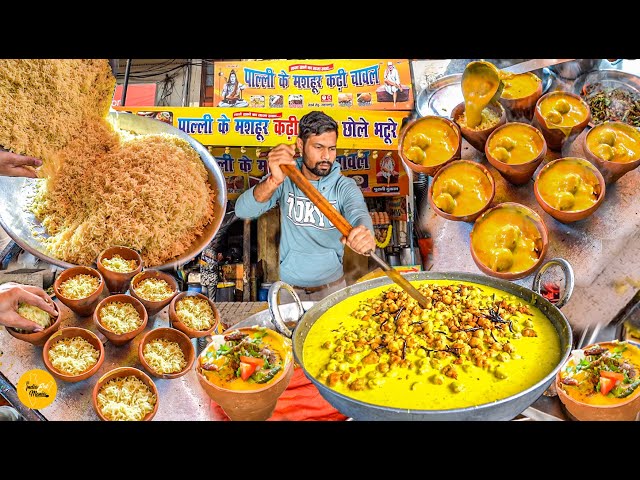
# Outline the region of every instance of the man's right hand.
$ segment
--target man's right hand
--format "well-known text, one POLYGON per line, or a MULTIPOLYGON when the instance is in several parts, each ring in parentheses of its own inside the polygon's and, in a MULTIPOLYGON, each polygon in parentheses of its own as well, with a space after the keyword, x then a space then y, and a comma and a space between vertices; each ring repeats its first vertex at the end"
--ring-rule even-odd
POLYGON ((53 301, 42 288, 26 285, 13 282, 9 282, 4 284, 0 285, 0 325, 4 325, 8 327, 20 328, 30 331, 41 331, 43 328, 38 324, 18 315, 17 311, 19 302, 28 303, 41 309, 54 316, 59 314, 52 305, 53 301))
POLYGON ((37 178, 37 174, 35 168, 42 165, 42 160, 33 157, 17 154, 3 150, 0 146, 0 175, 5 176, 37 178))
POLYGON ((295 144, 279 144, 268 153, 268 163, 272 181, 276 185, 280 185, 284 180, 286 176, 280 166, 283 165, 288 165, 295 166, 296 164, 294 159, 295 153, 295 144))

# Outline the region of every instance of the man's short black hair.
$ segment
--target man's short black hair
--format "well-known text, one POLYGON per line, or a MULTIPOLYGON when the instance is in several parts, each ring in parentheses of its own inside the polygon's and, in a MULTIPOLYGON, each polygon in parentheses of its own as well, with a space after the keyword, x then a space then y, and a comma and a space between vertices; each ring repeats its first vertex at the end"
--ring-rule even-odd
POLYGON ((338 136, 338 124, 333 118, 320 111, 312 111, 302 116, 299 122, 299 137, 305 142, 312 135, 320 135, 327 132, 335 131, 338 136))

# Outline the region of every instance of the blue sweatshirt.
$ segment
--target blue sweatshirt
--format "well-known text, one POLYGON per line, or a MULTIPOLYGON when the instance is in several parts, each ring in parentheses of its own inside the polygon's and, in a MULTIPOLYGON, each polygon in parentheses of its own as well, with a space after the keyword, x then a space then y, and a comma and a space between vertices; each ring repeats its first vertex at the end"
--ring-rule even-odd
MULTIPOLYGON (((280 270, 280 280, 291 285, 306 287, 319 286, 338 280, 343 274, 344 245, 340 242, 342 235, 338 230, 292 181, 287 176, 268 201, 259 203, 254 197, 254 187, 242 193, 235 203, 235 214, 242 219, 255 219, 279 203, 281 212, 281 227, 279 252, 280 270)), ((316 181, 309 181, 349 222, 353 226, 365 225, 373 234, 373 224, 361 191, 354 180, 341 174, 339 162, 334 161, 330 173, 316 181)), ((302 158, 297 158, 298 168, 302 167, 302 158)))

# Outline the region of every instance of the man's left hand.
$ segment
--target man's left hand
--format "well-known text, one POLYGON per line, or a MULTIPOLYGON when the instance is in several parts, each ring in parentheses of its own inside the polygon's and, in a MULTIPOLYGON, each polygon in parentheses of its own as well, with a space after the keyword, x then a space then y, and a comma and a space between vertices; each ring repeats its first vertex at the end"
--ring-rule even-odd
POLYGON ((37 178, 37 174, 34 168, 42 165, 42 160, 32 157, 21 155, 0 149, 0 175, 7 176, 20 177, 37 178))
POLYGON ((348 236, 349 237, 342 237, 342 243, 348 246, 357 253, 364 255, 375 249, 376 245, 374 236, 366 226, 362 225, 352 228, 348 236))

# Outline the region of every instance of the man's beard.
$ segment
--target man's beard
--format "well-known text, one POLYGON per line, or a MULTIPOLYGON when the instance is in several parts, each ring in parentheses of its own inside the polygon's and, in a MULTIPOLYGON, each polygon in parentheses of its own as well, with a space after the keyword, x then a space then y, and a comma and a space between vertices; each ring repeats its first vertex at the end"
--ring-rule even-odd
POLYGON ((305 165, 308 170, 315 175, 320 177, 327 176, 331 171, 331 162, 326 162, 322 161, 317 163, 314 168, 310 168, 306 162, 305 160, 305 165), (322 166, 320 165, 326 165, 330 167, 326 170, 322 170, 317 167, 322 166))

